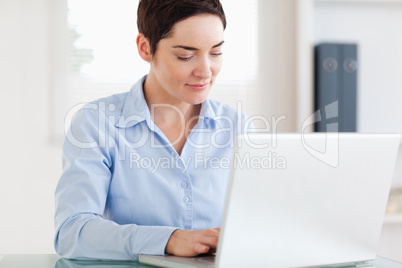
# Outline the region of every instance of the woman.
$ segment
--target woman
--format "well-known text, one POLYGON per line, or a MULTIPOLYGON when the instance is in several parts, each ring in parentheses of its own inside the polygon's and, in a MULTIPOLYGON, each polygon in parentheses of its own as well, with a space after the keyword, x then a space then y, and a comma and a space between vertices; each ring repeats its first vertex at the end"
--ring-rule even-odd
POLYGON ((130 92, 95 101, 82 109, 75 115, 63 148, 63 173, 56 190, 56 205, 55 222, 56 226, 55 249, 61 255, 67 258, 90 259, 137 259, 139 254, 171 254, 179 256, 193 256, 214 251, 217 245, 232 154, 234 138, 243 128, 245 117, 226 105, 206 98, 221 68, 222 62, 222 49, 226 24, 225 15, 219 0, 141 0, 138 9, 138 27, 137 48, 142 59, 150 63, 150 73, 135 84, 130 92))

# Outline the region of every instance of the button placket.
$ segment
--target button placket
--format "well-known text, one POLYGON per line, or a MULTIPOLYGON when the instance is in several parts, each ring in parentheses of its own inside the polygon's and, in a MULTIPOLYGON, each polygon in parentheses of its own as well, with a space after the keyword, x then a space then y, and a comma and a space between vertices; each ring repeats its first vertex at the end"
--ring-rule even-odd
POLYGON ((178 157, 180 158, 177 158, 176 163, 178 169, 184 174, 185 172, 185 166, 184 161, 182 157, 178 157))
POLYGON ((177 186, 181 188, 181 196, 184 212, 183 210, 183 215, 185 220, 184 223, 184 227, 187 229, 192 229, 193 225, 193 194, 191 182, 188 169, 186 159, 181 156, 176 159, 176 166, 177 170, 181 173, 179 177, 181 178, 177 186))
POLYGON ((192 190, 190 185, 186 182, 182 182, 180 185, 183 190, 183 202, 185 203, 189 203, 191 201, 192 197, 192 190))

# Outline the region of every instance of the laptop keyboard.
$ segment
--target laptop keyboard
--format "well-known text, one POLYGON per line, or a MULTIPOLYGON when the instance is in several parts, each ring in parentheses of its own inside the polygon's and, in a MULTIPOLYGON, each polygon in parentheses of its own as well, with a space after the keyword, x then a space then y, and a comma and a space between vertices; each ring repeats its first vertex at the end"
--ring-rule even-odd
POLYGON ((193 259, 201 263, 209 263, 213 264, 215 261, 215 253, 214 255, 210 255, 202 256, 194 257, 193 259))

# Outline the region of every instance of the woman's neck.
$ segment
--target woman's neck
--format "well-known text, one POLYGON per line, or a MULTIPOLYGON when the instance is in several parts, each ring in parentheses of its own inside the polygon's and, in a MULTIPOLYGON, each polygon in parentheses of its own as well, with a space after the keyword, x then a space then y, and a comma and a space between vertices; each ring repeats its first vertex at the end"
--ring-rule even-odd
POLYGON ((150 111, 151 117, 155 124, 172 125, 192 123, 194 122, 194 126, 197 121, 201 108, 201 104, 193 105, 182 101, 178 99, 171 95, 165 90, 157 83, 155 83, 154 78, 152 76, 147 78, 144 84, 144 96, 150 111))

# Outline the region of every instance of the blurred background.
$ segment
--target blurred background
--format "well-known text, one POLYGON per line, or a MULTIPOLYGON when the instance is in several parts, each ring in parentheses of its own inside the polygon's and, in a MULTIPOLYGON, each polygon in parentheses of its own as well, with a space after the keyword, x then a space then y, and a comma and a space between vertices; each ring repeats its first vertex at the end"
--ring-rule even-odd
MULTIPOLYGON (((61 173, 61 148, 64 136, 65 116, 75 105, 116 93, 128 91, 135 82, 148 72, 149 66, 137 56, 135 40, 137 34, 136 19, 138 0, 0 0, 0 110, 1 126, 0 139, 4 142, 0 162, 3 170, 0 181, 0 254, 25 253, 53 253, 53 233, 54 190, 61 173)), ((301 132, 304 121, 314 112, 314 45, 324 42, 353 43, 358 45, 358 73, 357 128, 359 132, 384 133, 402 133, 402 5, 402 0, 387 0, 221 0, 227 14, 228 26, 225 33, 224 64, 220 77, 211 94, 211 98, 225 102, 251 115, 263 115, 270 123, 283 115, 286 119, 280 121, 277 132, 301 132)), ((402 255, 398 249, 402 248, 402 154, 400 150, 379 248, 379 254, 402 262, 402 255)))

